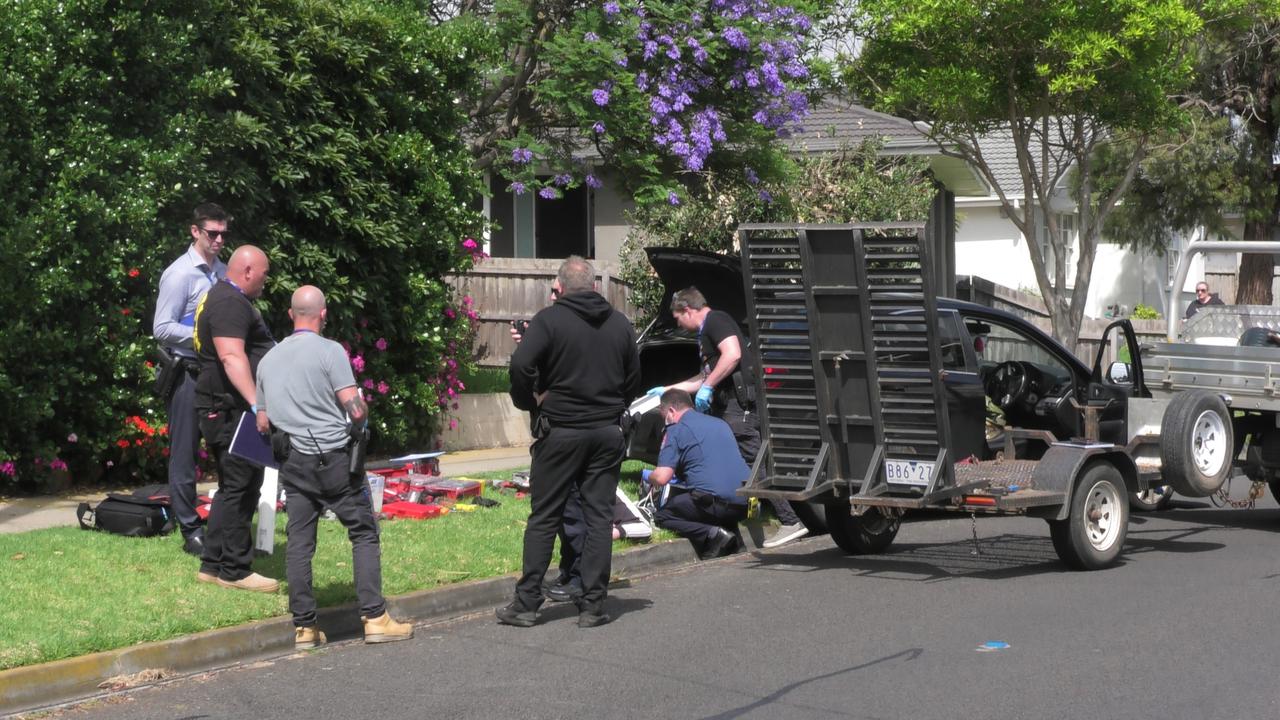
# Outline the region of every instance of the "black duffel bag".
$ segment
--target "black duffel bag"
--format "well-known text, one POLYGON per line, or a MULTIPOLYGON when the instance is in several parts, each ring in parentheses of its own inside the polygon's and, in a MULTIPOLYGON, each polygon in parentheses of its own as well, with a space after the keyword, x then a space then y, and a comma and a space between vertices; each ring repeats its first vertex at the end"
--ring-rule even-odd
POLYGON ((132 537, 150 537, 172 532, 175 528, 169 509, 169 497, 158 495, 108 493, 107 497, 94 508, 87 503, 80 503, 77 510, 77 516, 81 527, 132 537))

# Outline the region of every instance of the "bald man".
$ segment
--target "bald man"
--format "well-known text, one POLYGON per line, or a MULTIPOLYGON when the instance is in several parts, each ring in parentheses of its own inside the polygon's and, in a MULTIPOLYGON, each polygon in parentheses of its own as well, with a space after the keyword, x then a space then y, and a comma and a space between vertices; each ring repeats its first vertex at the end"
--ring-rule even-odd
POLYGON ((242 246, 233 252, 227 266, 227 276, 211 288, 196 308, 194 344, 200 367, 194 399, 202 434, 218 465, 218 486, 206 527, 204 547, 196 580, 232 588, 260 592, 277 592, 279 582, 252 572, 253 548, 251 525, 263 481, 261 468, 228 452, 239 419, 245 411, 256 413, 255 373, 259 362, 275 343, 259 312, 250 301, 261 296, 270 266, 266 253, 254 246, 242 246))
POLYGON ((289 455, 280 468, 280 481, 285 490, 288 517, 286 561, 290 609, 294 620, 296 649, 309 649, 325 643, 325 635, 318 627, 312 581, 312 560, 315 553, 318 518, 328 506, 347 529, 352 546, 354 579, 366 644, 409 639, 413 634, 412 626, 391 619, 381 590, 380 547, 378 529, 369 499, 365 493, 363 472, 352 473, 350 458, 354 438, 367 424, 368 409, 356 384, 349 359, 341 345, 322 336, 326 318, 325 296, 315 286, 302 286, 293 294, 289 314, 294 324, 294 332, 264 356, 257 371, 257 429, 265 433, 273 426, 289 436, 289 455))

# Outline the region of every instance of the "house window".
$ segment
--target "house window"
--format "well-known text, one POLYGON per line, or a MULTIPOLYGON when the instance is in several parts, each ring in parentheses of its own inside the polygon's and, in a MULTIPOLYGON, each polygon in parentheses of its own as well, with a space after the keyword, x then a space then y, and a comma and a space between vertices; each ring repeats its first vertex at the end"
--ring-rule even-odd
MULTIPOLYGON (((1074 267, 1073 259, 1077 249, 1076 215, 1059 213, 1056 216, 1058 235, 1061 245, 1065 249, 1063 261, 1067 272, 1068 282, 1072 283, 1074 267)), ((1036 232, 1045 258, 1046 272, 1051 276, 1055 275, 1058 259, 1053 248, 1048 241, 1048 223, 1043 214, 1039 214, 1040 222, 1036 232)))
MULTIPOLYGON (((591 190, 583 186, 560 192, 560 197, 553 199, 544 198, 530 191, 518 196, 508 191, 508 182, 494 175, 490 183, 490 217, 495 224, 490 243, 491 253, 494 257, 539 258, 559 259, 575 254, 590 258, 594 256, 594 196, 591 190)), ((539 180, 549 181, 549 176, 539 180)))

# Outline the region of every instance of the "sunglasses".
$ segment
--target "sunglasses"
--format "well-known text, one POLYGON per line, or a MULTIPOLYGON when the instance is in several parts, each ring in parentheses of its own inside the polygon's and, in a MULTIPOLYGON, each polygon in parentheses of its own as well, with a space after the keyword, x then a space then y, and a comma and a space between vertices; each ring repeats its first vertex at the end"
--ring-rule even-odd
POLYGON ((220 231, 207 229, 202 227, 201 231, 205 233, 210 239, 224 239, 229 237, 229 231, 225 230, 220 231))
POLYGON ((1197 288, 1196 291, 1197 294, 1204 294, 1208 292, 1207 288, 1197 288))

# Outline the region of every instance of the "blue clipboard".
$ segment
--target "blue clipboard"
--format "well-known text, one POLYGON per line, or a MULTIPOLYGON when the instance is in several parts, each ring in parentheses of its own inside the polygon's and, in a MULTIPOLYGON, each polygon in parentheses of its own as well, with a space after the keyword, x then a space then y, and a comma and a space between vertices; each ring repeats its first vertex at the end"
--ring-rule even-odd
POLYGON ((252 412, 243 412, 230 446, 229 452, 260 467, 278 469, 278 464, 275 460, 273 455, 269 436, 259 433, 256 426, 256 417, 252 412))

